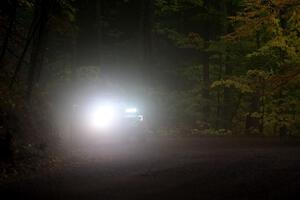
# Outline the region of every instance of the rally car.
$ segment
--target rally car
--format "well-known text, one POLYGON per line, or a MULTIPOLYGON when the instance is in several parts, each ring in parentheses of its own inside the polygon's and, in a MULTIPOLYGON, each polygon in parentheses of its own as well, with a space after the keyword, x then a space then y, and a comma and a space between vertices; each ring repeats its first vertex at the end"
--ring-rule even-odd
POLYGON ((144 117, 141 112, 138 108, 122 101, 102 100, 97 99, 85 103, 77 104, 73 106, 72 116, 71 133, 73 137, 83 141, 86 138, 90 138, 100 140, 112 139, 117 140, 127 141, 132 140, 145 140, 145 134, 146 134, 144 122, 144 117))

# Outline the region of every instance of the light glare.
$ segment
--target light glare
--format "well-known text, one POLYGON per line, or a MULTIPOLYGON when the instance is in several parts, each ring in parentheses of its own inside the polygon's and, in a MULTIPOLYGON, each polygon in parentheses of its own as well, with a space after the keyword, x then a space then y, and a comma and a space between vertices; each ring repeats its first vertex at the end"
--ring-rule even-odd
POLYGON ((137 109, 135 108, 128 108, 124 111, 127 113, 136 113, 137 111, 137 109))
POLYGON ((95 109, 91 117, 92 117, 92 123, 93 127, 100 128, 107 128, 113 125, 115 118, 115 111, 114 107, 109 105, 104 105, 106 106, 102 106, 95 108, 95 109))

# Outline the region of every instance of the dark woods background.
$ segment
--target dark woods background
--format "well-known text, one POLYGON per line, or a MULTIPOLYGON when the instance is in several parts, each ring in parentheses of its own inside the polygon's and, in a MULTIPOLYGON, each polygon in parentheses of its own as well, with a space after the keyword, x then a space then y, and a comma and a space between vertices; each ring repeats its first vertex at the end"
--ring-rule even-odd
POLYGON ((243 135, 299 135, 300 87, 300 6, 298 0, 141 0, 0 0, 0 13, 0 86, 1 136, 7 140, 19 140, 47 145, 61 137, 61 132, 67 129, 69 110, 79 96, 90 96, 103 92, 128 98, 139 103, 143 109, 150 128, 156 132, 190 134, 243 135))

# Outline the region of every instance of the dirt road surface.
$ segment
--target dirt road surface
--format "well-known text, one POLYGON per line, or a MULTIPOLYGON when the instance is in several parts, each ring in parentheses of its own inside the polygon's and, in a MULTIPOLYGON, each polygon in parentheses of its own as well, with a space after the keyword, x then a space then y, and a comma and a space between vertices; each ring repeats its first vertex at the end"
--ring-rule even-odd
POLYGON ((158 138, 149 138, 146 143, 131 142, 127 143, 95 143, 87 145, 66 148, 62 166, 52 172, 39 174, 32 177, 6 184, 1 186, 1 198, 12 199, 97 199, 105 200, 126 199, 237 199, 300 199, 300 141, 295 139, 289 140, 254 138, 171 138, 160 137, 158 138))

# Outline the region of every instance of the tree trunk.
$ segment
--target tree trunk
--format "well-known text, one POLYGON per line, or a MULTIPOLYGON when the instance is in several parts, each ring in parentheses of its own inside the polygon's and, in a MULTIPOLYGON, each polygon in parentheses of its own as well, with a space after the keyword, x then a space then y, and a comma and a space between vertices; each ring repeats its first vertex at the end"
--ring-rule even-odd
MULTIPOLYGON (((18 3, 17 0, 12 0, 11 11, 9 12, 11 12, 9 25, 6 31, 6 33, 4 39, 0 56, 0 64, 5 56, 6 51, 8 47, 9 39, 9 38, 12 33, 13 26, 16 18, 16 15, 18 3)), ((2 66, 3 65, 0 65, 0 69, 2 66)))
MULTIPOLYGON (((222 121, 221 116, 221 89, 218 89, 217 94, 217 111, 216 115, 217 113, 216 122, 216 127, 217 129, 220 128, 220 122, 222 121)), ((219 56, 220 60, 219 67, 218 76, 218 80, 221 80, 223 75, 223 56, 221 53, 219 56)))
POLYGON ((32 91, 34 86, 38 81, 40 73, 42 68, 43 56, 44 56, 46 39, 45 40, 46 27, 51 10, 53 6, 54 1, 48 0, 43 0, 40 4, 40 6, 36 9, 40 9, 38 27, 38 31, 35 37, 34 43, 33 44, 33 48, 31 53, 30 66, 28 74, 28 78, 27 82, 28 86, 27 91, 27 98, 30 99, 32 91))
POLYGON ((262 81, 262 92, 260 104, 261 104, 261 112, 260 125, 260 129, 259 129, 261 136, 264 132, 264 128, 265 118, 265 98, 266 98, 265 94, 265 90, 266 84, 264 78, 262 81))
MULTIPOLYGON (((252 113, 260 113, 260 98, 261 94, 260 93, 259 88, 256 88, 256 92, 253 95, 251 99, 250 106, 250 111, 246 118, 245 127, 245 133, 248 134, 258 133, 260 129, 260 119, 256 117, 251 116, 252 113)), ((261 33, 257 32, 256 37, 256 44, 258 50, 261 47, 260 34, 261 33)), ((259 80, 255 80, 258 82, 255 84, 258 84, 259 80)))
POLYGON ((245 133, 249 135, 258 133, 260 126, 259 119, 256 117, 251 116, 252 113, 259 113, 259 106, 260 108, 259 98, 257 98, 258 94, 256 92, 252 98, 250 108, 250 112, 247 116, 246 118, 245 133))
POLYGON ((29 30, 27 34, 25 45, 20 57, 16 66, 13 76, 11 80, 10 87, 11 88, 16 80, 18 74, 21 69, 23 62, 24 59, 26 55, 32 41, 35 35, 37 30, 38 30, 38 25, 39 17, 37 5, 35 3, 35 9, 32 22, 30 26, 29 30))
MULTIPOLYGON (((204 102, 202 108, 203 115, 202 119, 203 121, 208 123, 209 122, 210 114, 210 108, 209 104, 210 100, 210 93, 209 89, 210 85, 210 72, 209 53, 208 53, 205 51, 203 51, 202 54, 202 63, 203 67, 202 76, 203 82, 202 91, 202 95, 204 102)), ((206 42, 205 46, 205 50, 208 46, 208 42, 206 42)))
MULTIPOLYGON (((221 123, 222 128, 226 129, 230 129, 232 125, 232 120, 234 113, 234 107, 232 99, 232 89, 227 87, 224 87, 223 92, 224 92, 224 96, 222 106, 221 113, 222 111, 222 125, 221 123)), ((224 62, 224 74, 225 78, 230 78, 231 75, 233 70, 231 64, 229 63, 230 59, 228 55, 231 53, 226 48, 224 54, 225 57, 224 62)), ((232 10, 232 5, 229 1, 226 5, 226 3, 221 4, 222 8, 222 13, 223 11, 224 16, 229 16, 233 15, 232 10)), ((225 35, 229 33, 230 31, 230 26, 227 18, 224 18, 223 21, 224 26, 223 27, 222 34, 225 35)))
POLYGON ((152 45, 152 36, 153 20, 153 16, 154 2, 151 0, 141 0, 141 12, 140 17, 141 15, 140 28, 141 41, 142 57, 141 55, 143 64, 147 64, 146 65, 151 63, 152 45))
POLYGON ((103 1, 101 0, 96 0, 96 16, 97 20, 96 24, 97 24, 97 56, 98 54, 97 60, 98 66, 101 66, 102 59, 103 43, 103 9, 103 1))
MULTIPOLYGON (((224 87, 224 96, 222 108, 223 119, 222 120, 222 128, 227 129, 229 129, 231 125, 232 107, 232 89, 227 87, 224 87)), ((230 64, 228 64, 228 56, 226 56, 225 61, 225 68, 224 72, 227 79, 228 78, 232 75, 232 68, 230 64)))

